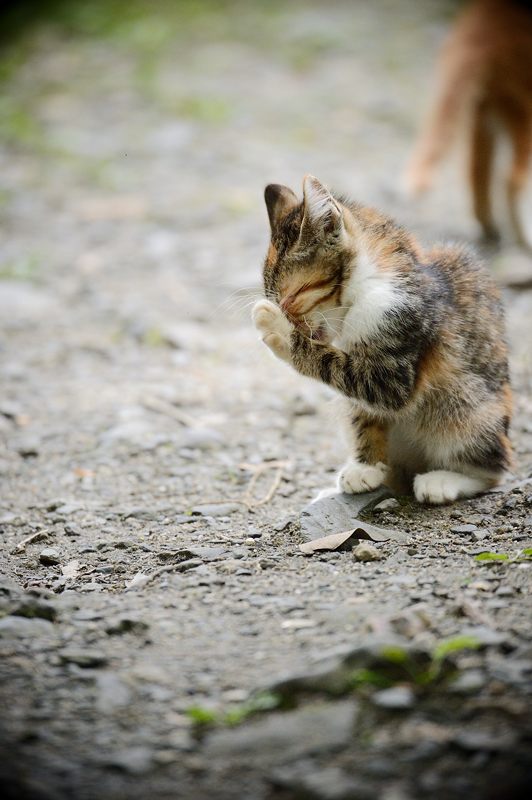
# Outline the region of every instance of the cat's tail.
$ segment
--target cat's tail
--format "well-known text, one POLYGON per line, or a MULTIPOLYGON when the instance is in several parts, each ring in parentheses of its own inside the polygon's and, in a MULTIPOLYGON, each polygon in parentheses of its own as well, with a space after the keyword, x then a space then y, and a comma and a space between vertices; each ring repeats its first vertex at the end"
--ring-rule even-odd
POLYGON ((474 107, 481 81, 479 65, 452 35, 444 47, 441 58, 436 99, 419 137, 405 175, 406 190, 413 195, 420 194, 431 186, 437 166, 452 144, 455 134, 474 107))

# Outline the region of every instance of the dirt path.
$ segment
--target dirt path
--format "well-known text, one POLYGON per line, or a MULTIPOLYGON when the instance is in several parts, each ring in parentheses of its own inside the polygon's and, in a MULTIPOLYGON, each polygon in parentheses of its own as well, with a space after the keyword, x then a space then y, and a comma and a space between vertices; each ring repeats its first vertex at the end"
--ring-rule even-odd
MULTIPOLYGON (((186 3, 157 15, 134 3, 130 16, 113 18, 95 0, 59 23, 38 28, 8 52, 0 111, 1 321, 0 480, 1 565, 2 780, 9 797, 38 799, 261 798, 518 798, 530 759, 530 564, 525 554, 532 540, 532 461, 530 324, 532 293, 506 295, 516 400, 516 473, 502 491, 443 509, 420 509, 406 499, 368 518, 409 533, 408 545, 383 543, 377 562, 355 562, 350 552, 307 558, 300 553, 299 512, 319 488, 330 485, 343 456, 330 395, 273 360, 257 340, 249 321, 249 304, 260 289, 260 265, 268 236, 261 187, 272 179, 298 187, 305 172, 395 214, 426 239, 474 236, 456 161, 449 166, 442 187, 417 209, 404 203, 396 187, 415 132, 420 97, 427 96, 432 59, 449 15, 447 3, 352 3, 267 5, 241 3, 227 12, 186 3), (261 701, 275 708, 247 722, 250 693, 272 689, 261 701), (321 673, 328 668, 335 677, 335 692, 328 677, 274 687, 281 676, 321 673), (377 642, 395 643, 391 674, 377 642), (494 563, 475 559, 485 550, 508 556, 494 563), (453 666, 437 656, 449 640, 453 666)), ((518 252, 504 248, 491 262, 501 276, 527 266, 518 252)))

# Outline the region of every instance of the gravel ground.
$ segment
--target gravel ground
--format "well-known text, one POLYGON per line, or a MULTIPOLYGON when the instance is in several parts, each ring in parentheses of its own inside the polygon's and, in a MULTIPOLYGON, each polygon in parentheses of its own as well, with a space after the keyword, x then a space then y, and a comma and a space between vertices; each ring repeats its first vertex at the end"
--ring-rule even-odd
MULTIPOLYGON (((515 394, 515 472, 498 491, 444 508, 421 508, 405 497, 365 513, 368 521, 407 533, 407 543, 377 542, 370 561, 357 561, 349 551, 303 556, 299 514, 319 489, 332 484, 344 454, 329 393, 275 361, 255 337, 248 308, 260 291, 260 266, 268 235, 261 187, 272 180, 298 187, 305 172, 395 215, 428 242, 445 237, 474 240, 457 154, 434 193, 417 207, 402 200, 398 185, 430 87, 432 61, 454 6, 446 2, 328 3, 254 4, 163 4, 161 14, 138 2, 113 18, 94 0, 73 16, 37 27, 4 51, 0 127, 2 245, 0 269, 1 381, 0 614, 2 783, 5 797, 58 800, 214 797, 259 800, 299 798, 385 800, 524 797, 530 782, 531 739, 530 551, 532 540, 531 292, 506 292, 515 394), (484 552, 498 553, 499 560, 477 559, 484 552)), ((486 256, 501 280, 530 268, 526 258, 510 246, 486 256)))

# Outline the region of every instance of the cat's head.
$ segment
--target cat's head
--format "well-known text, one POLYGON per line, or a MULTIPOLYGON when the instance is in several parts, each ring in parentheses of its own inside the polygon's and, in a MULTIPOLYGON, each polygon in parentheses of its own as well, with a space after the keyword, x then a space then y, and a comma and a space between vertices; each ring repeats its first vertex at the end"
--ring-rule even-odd
POLYGON ((278 304, 289 320, 299 329, 314 339, 323 340, 332 336, 330 320, 334 317, 333 309, 339 309, 342 302, 342 290, 348 277, 353 255, 352 238, 349 231, 350 212, 313 176, 307 175, 303 183, 303 201, 299 200, 293 191, 287 187, 275 184, 268 185, 265 190, 265 199, 271 227, 271 241, 265 261, 263 274, 266 296, 278 304))

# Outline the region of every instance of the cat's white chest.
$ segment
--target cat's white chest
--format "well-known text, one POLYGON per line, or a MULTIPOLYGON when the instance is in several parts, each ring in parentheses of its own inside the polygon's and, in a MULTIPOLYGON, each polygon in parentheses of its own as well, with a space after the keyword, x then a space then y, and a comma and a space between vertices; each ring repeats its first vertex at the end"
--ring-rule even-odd
POLYGON ((357 343, 364 340, 369 340, 378 336, 379 329, 384 325, 386 316, 391 310, 398 308, 402 300, 401 293, 391 275, 380 271, 377 266, 367 254, 362 253, 359 257, 350 279, 343 294, 342 302, 348 309, 343 320, 343 325, 338 337, 338 344, 344 350, 357 343))

